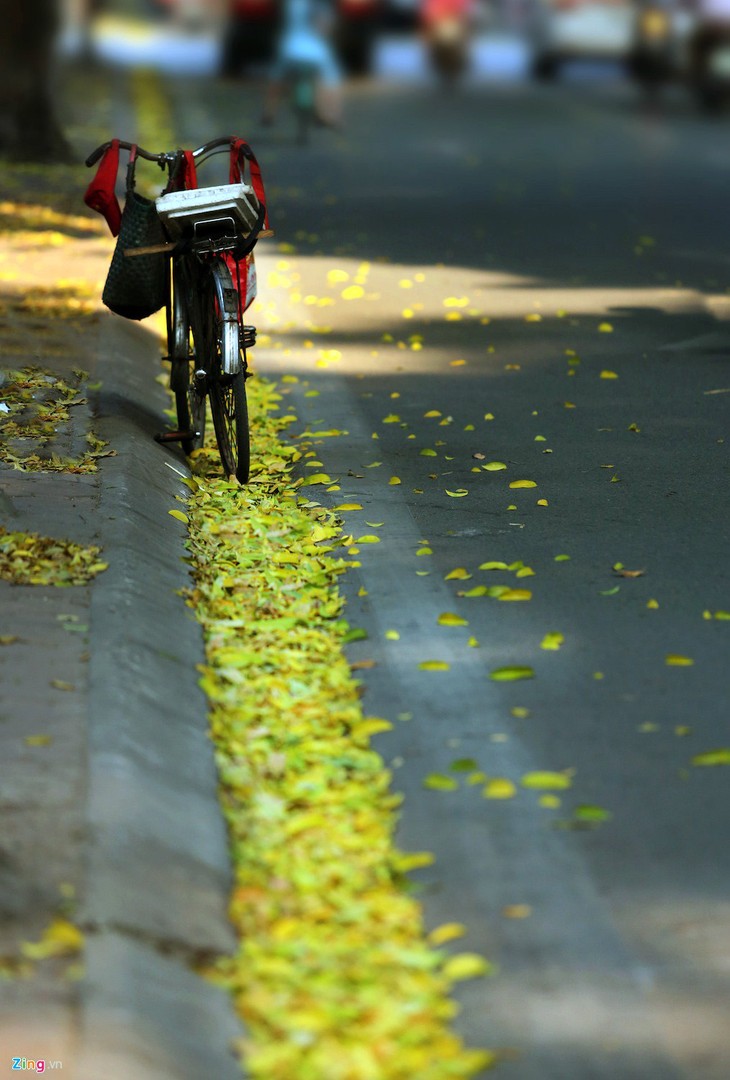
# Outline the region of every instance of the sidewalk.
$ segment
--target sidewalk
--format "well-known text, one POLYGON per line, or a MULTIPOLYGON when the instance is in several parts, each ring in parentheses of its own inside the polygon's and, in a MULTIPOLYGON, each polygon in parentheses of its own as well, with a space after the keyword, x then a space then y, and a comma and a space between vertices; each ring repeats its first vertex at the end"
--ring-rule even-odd
MULTIPOLYGON (((3 170, 0 248, 1 373, 30 367, 47 373, 43 398, 58 396, 58 378, 78 392, 49 444, 15 436, 3 444, 17 460, 0 461, 0 523, 7 529, 100 546, 108 568, 86 586, 18 585, 0 579, 0 755, 4 763, 0 795, 0 1077, 11 1076, 13 1057, 58 1062, 73 1080, 241 1077, 229 1045, 242 1034, 226 995, 193 973, 196 962, 233 948, 233 935, 226 918, 229 878, 227 843, 216 792, 216 776, 196 668, 202 657, 201 633, 179 592, 187 586, 183 526, 167 513, 184 492, 185 463, 176 448, 160 448, 151 437, 163 424, 168 395, 159 383, 159 345, 150 331, 109 316, 97 301, 112 245, 80 202, 86 174, 82 168, 41 175, 3 170), (35 452, 89 462, 89 431, 103 443, 97 471, 26 471, 22 461, 35 452)), ((37 425, 33 405, 17 419, 37 425)))

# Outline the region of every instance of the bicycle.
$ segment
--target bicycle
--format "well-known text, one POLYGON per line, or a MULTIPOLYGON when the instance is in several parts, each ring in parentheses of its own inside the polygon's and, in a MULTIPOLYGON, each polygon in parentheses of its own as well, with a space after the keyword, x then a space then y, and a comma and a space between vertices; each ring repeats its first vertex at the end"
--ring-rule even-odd
MULTIPOLYGON (((245 381, 250 377, 246 352, 256 344, 256 328, 243 324, 243 314, 255 294, 255 271, 252 252, 258 238, 273 234, 268 228, 263 189, 256 160, 247 143, 235 137, 217 138, 192 151, 175 150, 153 153, 126 141, 113 140, 115 148, 129 150, 132 174, 137 157, 153 162, 167 173, 168 181, 155 205, 167 238, 161 243, 124 249, 125 257, 159 256, 165 260, 165 293, 167 357, 170 363, 170 388, 174 395, 178 428, 155 436, 159 442, 180 442, 187 456, 203 446, 208 403, 224 474, 246 484, 250 469, 250 442, 245 381), (231 155, 231 180, 237 170, 242 182, 208 188, 197 188, 197 166, 226 149, 231 155), (253 187, 243 183, 242 158, 248 161, 253 187), (245 289, 240 271, 243 262, 245 289)), ((85 161, 91 167, 112 147, 112 141, 99 146, 85 161)))

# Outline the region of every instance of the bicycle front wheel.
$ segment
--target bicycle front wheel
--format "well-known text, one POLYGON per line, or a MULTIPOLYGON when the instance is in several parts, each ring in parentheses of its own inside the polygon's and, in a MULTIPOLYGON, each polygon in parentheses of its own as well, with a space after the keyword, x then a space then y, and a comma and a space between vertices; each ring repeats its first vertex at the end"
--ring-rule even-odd
POLYGON ((196 300, 196 315, 193 321, 193 331, 196 342, 196 362, 204 367, 206 388, 222 466, 226 476, 234 476, 243 484, 249 479, 250 459, 250 447, 244 365, 241 361, 241 346, 238 322, 238 295, 227 266, 220 260, 216 260, 202 279, 196 300))

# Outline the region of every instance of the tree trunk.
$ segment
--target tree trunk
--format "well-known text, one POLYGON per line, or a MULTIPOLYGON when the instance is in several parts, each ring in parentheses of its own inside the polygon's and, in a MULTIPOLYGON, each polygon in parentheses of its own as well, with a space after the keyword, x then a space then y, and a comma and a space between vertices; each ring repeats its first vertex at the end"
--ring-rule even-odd
POLYGON ((0 32, 0 156, 17 160, 36 161, 70 161, 70 151, 55 115, 52 100, 51 78, 54 42, 58 23, 57 0, 14 0, 2 5, 2 28, 0 32))

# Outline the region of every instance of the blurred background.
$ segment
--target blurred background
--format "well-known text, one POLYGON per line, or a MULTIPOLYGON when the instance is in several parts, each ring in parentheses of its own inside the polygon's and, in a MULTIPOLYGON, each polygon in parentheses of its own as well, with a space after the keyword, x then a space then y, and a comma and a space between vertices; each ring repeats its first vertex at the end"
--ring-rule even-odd
MULTIPOLYGON (((730 0, 317 0, 310 5, 320 18, 321 33, 330 39, 343 75, 426 84, 434 80, 488 81, 634 79, 648 91, 663 83, 683 83, 708 105, 730 74, 730 46, 725 37, 725 16, 730 26, 730 0), (697 52, 705 38, 717 46, 705 72, 699 72, 697 52), (714 95, 697 85, 702 77, 717 84, 714 95)), ((183 65, 188 73, 253 79, 265 75, 276 54, 278 40, 287 23, 291 0, 56 0, 61 7, 57 44, 62 56, 86 56, 121 64, 142 63, 176 71, 183 65)))
POLYGON ((678 95, 699 112, 720 113, 730 99, 730 0, 30 0, 9 19, 1 49, 0 104, 5 115, 0 120, 0 154, 41 156, 38 143, 61 153, 60 133, 43 129, 53 93, 52 73, 60 62, 146 68, 175 75, 247 81, 256 87, 264 123, 272 123, 285 90, 305 73, 310 83, 313 119, 324 126, 340 126, 348 91, 363 84, 436 88, 448 93, 492 86, 573 87, 580 94, 588 84, 630 87, 638 105, 660 106, 678 95))

